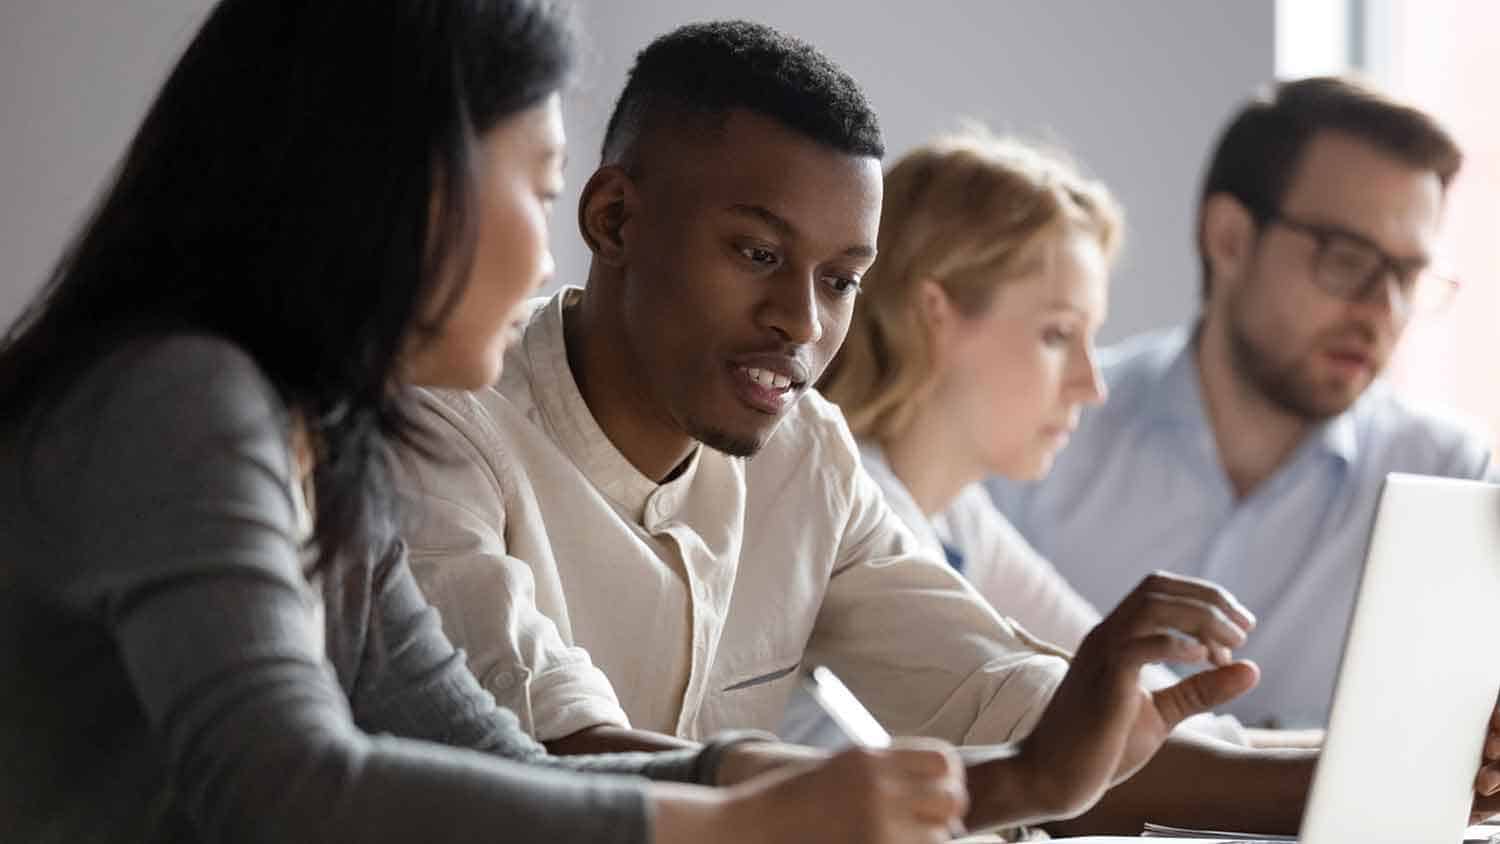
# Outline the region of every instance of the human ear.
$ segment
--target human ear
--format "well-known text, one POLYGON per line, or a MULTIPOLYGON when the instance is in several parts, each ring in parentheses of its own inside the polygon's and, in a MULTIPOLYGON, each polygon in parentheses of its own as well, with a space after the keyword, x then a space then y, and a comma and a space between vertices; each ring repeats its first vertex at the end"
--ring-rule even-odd
POLYGON ((1256 224, 1249 210, 1237 199, 1225 192, 1210 195, 1204 202, 1200 224, 1200 237, 1201 247, 1209 272, 1209 293, 1211 297, 1215 289, 1234 282, 1243 275, 1250 259, 1256 233, 1256 224))
POLYGON ((927 334, 929 354, 935 367, 942 365, 955 339, 959 315, 952 300, 940 283, 930 278, 918 283, 916 304, 919 320, 927 334))
POLYGON ((624 263, 627 250, 627 225, 637 205, 637 191, 634 181, 620 166, 608 165, 598 169, 585 184, 579 200, 578 223, 581 234, 596 259, 607 265, 618 266, 624 263))

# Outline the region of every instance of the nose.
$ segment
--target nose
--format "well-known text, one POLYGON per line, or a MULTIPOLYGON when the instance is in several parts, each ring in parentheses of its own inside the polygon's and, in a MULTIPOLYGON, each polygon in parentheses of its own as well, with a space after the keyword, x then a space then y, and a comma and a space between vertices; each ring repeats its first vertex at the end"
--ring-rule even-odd
POLYGON ((1404 289, 1398 274, 1387 267, 1382 267, 1367 283, 1361 294, 1355 301, 1355 305, 1367 313, 1383 319, 1403 319, 1408 315, 1411 305, 1409 293, 1404 289))
POLYGON ((1077 373, 1075 381, 1080 399, 1083 403, 1094 405, 1102 404, 1107 398, 1108 390, 1097 366, 1095 348, 1091 340, 1087 340, 1080 353, 1075 356, 1077 373))
POLYGON ((759 309, 761 324, 776 332, 785 341, 793 344, 806 345, 818 342, 823 334, 816 286, 818 282, 812 273, 789 270, 768 280, 764 299, 759 309))
POLYGON ((539 263, 537 274, 532 287, 531 293, 549 283, 556 273, 556 262, 550 247, 543 250, 539 263))

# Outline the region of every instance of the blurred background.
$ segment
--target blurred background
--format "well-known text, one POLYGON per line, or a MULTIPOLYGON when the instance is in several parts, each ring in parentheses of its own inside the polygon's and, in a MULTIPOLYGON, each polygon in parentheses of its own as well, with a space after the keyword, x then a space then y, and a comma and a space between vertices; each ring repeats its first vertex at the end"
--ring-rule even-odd
MULTIPOLYGON (((589 44, 582 79, 565 102, 570 149, 567 192, 557 207, 553 236, 559 283, 582 284, 588 259, 573 222, 577 193, 597 162, 601 131, 635 53, 655 36, 690 20, 743 16, 775 25, 822 48, 862 83, 881 117, 892 157, 967 118, 1064 149, 1115 192, 1127 210, 1127 242, 1115 279, 1103 343, 1185 321, 1196 311, 1198 282, 1192 240, 1197 185, 1205 158, 1223 121, 1249 93, 1276 78, 1354 71, 1436 114, 1456 134, 1468 158, 1451 194, 1441 261, 1464 281, 1457 306, 1410 328, 1390 374, 1403 391, 1477 417, 1500 439, 1500 118, 1492 85, 1500 76, 1500 3, 1471 0, 927 0, 881 7, 866 0, 578 0, 589 44)), ((212 0, 3 0, 0 14, 0 324, 9 324, 35 291, 115 164, 154 92, 208 9, 212 0)))

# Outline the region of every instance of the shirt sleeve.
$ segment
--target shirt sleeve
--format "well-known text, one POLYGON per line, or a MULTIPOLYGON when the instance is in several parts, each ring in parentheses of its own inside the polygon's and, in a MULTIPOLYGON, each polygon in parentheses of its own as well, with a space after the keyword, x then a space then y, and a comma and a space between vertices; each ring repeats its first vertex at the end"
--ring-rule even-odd
MULTIPOLYGON (((284 414, 273 391, 247 356, 219 340, 177 336, 105 362, 108 384, 60 410, 37 452, 50 468, 37 494, 41 510, 67 540, 39 580, 55 600, 108 632, 156 739, 176 795, 207 841, 491 841, 498 837, 567 842, 644 842, 648 836, 647 806, 639 781, 621 777, 584 777, 467 750, 366 733, 355 726, 349 703, 323 650, 323 630, 299 560, 284 414)), ((506 721, 493 715, 478 696, 466 693, 478 719, 495 722, 486 739, 477 723, 458 727, 461 736, 499 750, 506 721)), ((410 644, 428 652, 415 661, 456 684, 442 647, 429 632, 410 644)), ((396 625, 427 615, 397 577, 390 603, 396 625)), ((519 739, 506 748, 525 760, 537 758, 519 739)))
POLYGON ((443 626, 451 640, 467 653, 468 665, 483 686, 501 704, 516 713, 525 731, 546 742, 598 725, 630 726, 611 684, 584 648, 568 643, 552 619, 537 607, 532 567, 507 552, 506 531, 508 503, 496 464, 504 454, 504 442, 484 412, 459 413, 434 394, 423 392, 423 409, 437 447, 435 456, 409 455, 403 462, 403 485, 410 511, 404 530, 411 547, 411 566, 424 593, 443 613, 443 626))
POLYGON ((917 542, 880 495, 879 488, 853 458, 844 535, 808 649, 809 664, 827 663, 894 734, 935 736, 960 744, 995 744, 1021 739, 1032 729, 1065 672, 1065 660, 1035 650, 948 565, 920 555, 917 542))
POLYGON ((478 750, 540 766, 597 772, 641 774, 655 780, 713 784, 717 772, 698 750, 582 756, 549 756, 543 747, 521 730, 515 714, 498 706, 466 667, 463 652, 454 648, 441 629, 437 612, 430 606, 410 572, 404 543, 396 543, 372 573, 372 608, 367 622, 380 631, 367 649, 350 696, 356 723, 368 732, 382 732, 478 750))

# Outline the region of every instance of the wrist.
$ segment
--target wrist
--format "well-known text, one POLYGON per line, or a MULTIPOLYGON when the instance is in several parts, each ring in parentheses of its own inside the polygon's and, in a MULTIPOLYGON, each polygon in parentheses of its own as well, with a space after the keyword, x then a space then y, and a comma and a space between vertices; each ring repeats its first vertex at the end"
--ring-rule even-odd
POLYGON ((721 786, 730 786, 746 782, 769 773, 791 773, 803 770, 828 760, 832 754, 825 750, 781 743, 745 741, 726 749, 719 764, 717 784, 721 786))
POLYGON ((1072 805, 1065 805, 1067 794, 1059 792, 1051 778, 1052 771, 1023 744, 989 748, 962 748, 962 755, 965 761, 967 783, 970 795, 970 808, 966 820, 971 829, 1018 826, 1036 824, 1070 814, 1072 805))
POLYGON ((705 785, 731 785, 748 779, 767 769, 760 748, 777 746, 778 740, 774 734, 756 730, 731 730, 716 734, 705 743, 699 754, 695 768, 695 781, 705 785))

